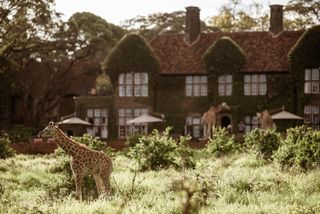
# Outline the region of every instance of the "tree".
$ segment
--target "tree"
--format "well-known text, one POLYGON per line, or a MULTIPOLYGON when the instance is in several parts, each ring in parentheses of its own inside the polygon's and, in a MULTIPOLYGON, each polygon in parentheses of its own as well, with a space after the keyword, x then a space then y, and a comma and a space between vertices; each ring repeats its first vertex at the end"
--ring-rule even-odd
MULTIPOLYGON (((183 33, 185 29, 185 18, 186 14, 185 11, 177 11, 170 13, 157 13, 146 16, 138 16, 134 18, 127 20, 123 27, 133 32, 140 33, 145 39, 149 40, 160 34, 164 34, 183 33)), ((211 32, 216 31, 219 29, 209 26, 207 26, 205 22, 201 22, 201 27, 203 32, 211 32)))
POLYGON ((320 4, 319 0, 290 0, 286 6, 285 9, 286 12, 289 13, 289 17, 293 17, 288 19, 285 22, 285 26, 290 29, 300 29, 312 26, 320 23, 320 4))

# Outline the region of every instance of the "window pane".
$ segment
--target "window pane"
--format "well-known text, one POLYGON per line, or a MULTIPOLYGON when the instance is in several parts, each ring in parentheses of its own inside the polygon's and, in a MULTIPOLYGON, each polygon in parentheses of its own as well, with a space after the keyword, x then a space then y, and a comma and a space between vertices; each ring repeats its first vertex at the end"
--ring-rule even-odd
POLYGON ((108 136, 108 130, 106 126, 102 126, 104 127, 101 127, 101 138, 107 138, 108 136))
POLYGON ((141 115, 148 114, 148 109, 146 108, 142 108, 141 111, 141 115))
POLYGON ((134 96, 141 96, 141 85, 135 85, 134 96))
POLYGON ((87 109, 87 117, 93 117, 93 109, 87 109))
POLYGON ((130 73, 126 73, 126 84, 132 84, 133 80, 133 75, 130 73))
POLYGON ((250 84, 245 84, 244 87, 244 94, 247 95, 251 95, 250 84))
POLYGON ((319 106, 313 106, 312 109, 312 114, 319 114, 319 106))
POLYGON ((94 125, 96 126, 100 126, 101 122, 100 118, 94 118, 94 125))
POLYGON ((144 84, 148 84, 148 73, 141 73, 141 83, 144 84))
POLYGON ((256 83, 252 83, 251 87, 252 91, 251 95, 258 95, 258 84, 256 83))
POLYGON ((226 96, 231 96, 232 94, 232 84, 227 84, 226 87, 226 96))
POLYGON ((258 82, 258 75, 252 75, 252 82, 258 82))
POLYGON ((126 88, 126 96, 132 96, 132 85, 127 85, 126 88))
POLYGON ((121 85, 119 87, 119 96, 121 97, 125 96, 125 86, 121 85))
POLYGON ((187 76, 186 79, 186 83, 188 84, 192 84, 192 76, 187 76))
POLYGON ((260 83, 259 94, 261 95, 265 95, 267 91, 267 87, 266 83, 260 83))
POLYGON ((107 117, 107 109, 102 109, 101 111, 101 115, 104 117, 107 117))
POLYGON ((120 119, 119 117, 119 125, 125 125, 125 118, 121 117, 120 119))
POLYGON ((252 116, 252 124, 254 125, 258 125, 259 122, 258 117, 254 116, 253 118, 252 116))
POLYGON ((125 115, 125 109, 119 109, 119 117, 124 117, 125 115))
POLYGON ((205 85, 201 85, 201 96, 207 96, 207 92, 208 92, 206 83, 205 85))
POLYGON ((126 109, 125 112, 125 116, 127 117, 131 117, 132 115, 132 109, 126 109))
POLYGON ((311 82, 305 82, 304 92, 307 94, 310 94, 311 92, 311 82))
POLYGON ((135 73, 134 76, 134 83, 137 84, 141 84, 141 73, 135 73))
POLYGON ((197 125, 193 127, 193 137, 197 137, 196 138, 200 137, 200 126, 197 125))
POLYGON ((312 80, 319 80, 319 69, 312 69, 312 80))
POLYGON ((134 117, 142 116, 141 115, 141 109, 134 109, 134 117))
POLYGON ((266 75, 265 74, 261 74, 260 76, 259 74, 259 81, 262 82, 266 82, 266 75))
POLYGON ((207 76, 201 76, 201 83, 207 83, 207 76))
POLYGON ((218 92, 219 96, 224 96, 225 94, 225 89, 224 91, 225 87, 224 89, 224 84, 220 83, 218 88, 218 92))
POLYGON ((219 76, 218 79, 219 84, 220 83, 224 83, 225 81, 225 76, 219 76))
POLYGON ((194 78, 193 79, 195 84, 199 84, 200 82, 200 76, 194 76, 194 78))
POLYGON ((101 115, 101 110, 99 109, 95 109, 94 112, 94 116, 96 117, 100 117, 101 115))
POLYGON ((249 116, 245 116, 244 120, 245 124, 251 124, 251 117, 249 116))
POLYGON ((306 69, 305 72, 305 80, 311 80, 311 70, 310 69, 306 69))
POLYGON ((192 96, 192 85, 186 85, 186 96, 192 96))
POLYGON ((187 117, 186 120, 186 125, 192 125, 192 117, 187 117))
POLYGON ((310 114, 311 112, 311 106, 305 106, 304 109, 304 113, 306 114, 310 114))
POLYGON ((232 75, 227 75, 226 78, 226 82, 228 83, 232 83, 232 75))
POLYGON ((119 77, 119 84, 124 84, 124 74, 120 74, 119 77))
POLYGON ((194 85, 194 96, 200 96, 200 85, 194 85))
POLYGON ((251 76, 249 75, 244 75, 244 82, 247 83, 251 82, 251 76))
POLYGON ((319 93, 319 82, 312 82, 312 93, 319 93))
POLYGON ((148 96, 148 86, 147 85, 143 85, 141 88, 141 95, 145 97, 148 96))

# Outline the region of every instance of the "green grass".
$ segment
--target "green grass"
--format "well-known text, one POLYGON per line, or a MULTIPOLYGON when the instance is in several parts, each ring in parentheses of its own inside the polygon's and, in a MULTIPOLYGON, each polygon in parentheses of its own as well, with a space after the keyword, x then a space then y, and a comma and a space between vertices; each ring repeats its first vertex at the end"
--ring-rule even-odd
MULTIPOLYGON (((68 158, 63 156, 57 157, 53 155, 45 156, 33 156, 19 155, 15 157, 0 161, 0 213, 87 213, 166 213, 181 213, 182 202, 185 198, 185 193, 180 191, 177 184, 184 179, 190 182, 196 189, 201 187, 200 182, 208 184, 207 188, 208 196, 205 201, 199 191, 192 198, 192 207, 200 213, 310 213, 320 213, 320 170, 315 170, 305 173, 301 173, 285 171, 280 171, 276 164, 256 159, 254 155, 243 153, 224 156, 217 159, 202 155, 198 150, 196 168, 191 170, 176 170, 172 168, 165 170, 156 171, 134 172, 135 163, 120 153, 114 157, 114 169, 111 182, 114 191, 108 199, 97 198, 93 184, 84 191, 86 200, 81 203, 75 200, 74 185, 68 167, 68 158), (132 191, 132 183, 134 175, 136 175, 133 194, 132 191)), ((90 185, 90 179, 86 184, 90 185)))

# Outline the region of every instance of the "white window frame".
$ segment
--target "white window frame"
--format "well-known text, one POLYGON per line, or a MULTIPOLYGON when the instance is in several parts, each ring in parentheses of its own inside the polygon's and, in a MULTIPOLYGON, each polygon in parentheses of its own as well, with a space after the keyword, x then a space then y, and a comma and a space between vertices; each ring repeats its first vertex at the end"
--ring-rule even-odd
POLYGON ((244 95, 247 96, 257 96, 266 95, 267 89, 267 75, 265 74, 245 74, 244 77, 244 95))
POLYGON ((92 123, 93 126, 87 128, 87 133, 92 136, 95 137, 99 137, 103 139, 109 138, 108 137, 108 109, 104 108, 89 108, 88 107, 86 115, 87 114, 86 120, 92 123))
POLYGON ((308 105, 304 106, 304 123, 309 126, 316 130, 320 130, 320 106, 312 105, 308 105))
POLYGON ((188 135, 194 138, 201 138, 201 137, 203 133, 203 128, 201 120, 201 114, 192 114, 194 115, 190 115, 185 118, 185 135, 188 135))
POLYGON ((304 81, 305 79, 304 89, 304 93, 307 94, 319 94, 320 92, 320 68, 308 68, 310 69, 305 69, 305 76, 304 81))
POLYGON ((134 72, 130 73, 121 73, 118 80, 119 86, 119 94, 118 92, 119 97, 148 97, 148 84, 149 80, 148 73, 144 72, 134 72))
POLYGON ((208 94, 208 77, 205 75, 189 75, 191 76, 186 76, 185 87, 185 95, 188 97, 194 97, 207 96, 208 94))
POLYGON ((146 135, 148 128, 148 124, 146 123, 134 125, 130 125, 126 124, 128 121, 132 119, 140 116, 144 114, 148 114, 148 108, 119 108, 118 111, 118 137, 123 139, 134 134, 138 134, 145 133, 146 135))
POLYGON ((232 96, 233 86, 233 79, 232 75, 222 75, 218 77, 218 95, 221 96, 232 96))

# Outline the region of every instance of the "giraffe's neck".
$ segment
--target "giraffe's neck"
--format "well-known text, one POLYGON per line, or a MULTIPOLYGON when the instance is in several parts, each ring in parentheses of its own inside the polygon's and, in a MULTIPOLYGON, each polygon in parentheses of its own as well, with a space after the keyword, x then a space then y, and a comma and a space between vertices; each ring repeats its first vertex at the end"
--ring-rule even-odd
POLYGON ((76 154, 76 150, 80 149, 78 148, 82 148, 84 147, 80 144, 76 142, 72 139, 65 135, 62 130, 58 129, 56 129, 56 133, 54 137, 55 140, 58 145, 68 154, 72 156, 73 156, 76 154))

